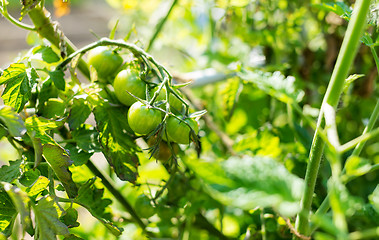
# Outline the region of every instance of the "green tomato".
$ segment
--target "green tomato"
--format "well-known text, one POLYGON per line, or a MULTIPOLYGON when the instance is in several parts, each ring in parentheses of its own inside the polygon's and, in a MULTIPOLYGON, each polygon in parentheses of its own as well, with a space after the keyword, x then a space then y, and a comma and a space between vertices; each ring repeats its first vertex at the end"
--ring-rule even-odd
POLYGON ((198 125, 196 121, 195 120, 190 118, 186 118, 184 121, 188 123, 189 125, 188 127, 188 125, 174 117, 170 116, 167 121, 167 126, 166 124, 167 130, 167 134, 170 141, 173 141, 180 144, 189 144, 192 139, 191 135, 190 134, 191 130, 189 127, 190 126, 195 132, 195 134, 197 134, 199 129, 198 130, 198 125))
POLYGON ((130 108, 128 112, 128 122, 131 129, 135 132, 139 134, 144 135, 148 134, 154 130, 160 123, 162 119, 162 116, 160 111, 151 107, 147 106, 144 104, 140 102, 135 102, 130 108))
MULTIPOLYGON (((166 141, 161 141, 159 144, 157 151, 153 154, 153 157, 158 160, 159 160, 164 163, 168 161, 172 156, 173 155, 171 150, 166 141)), ((149 147, 152 147, 156 142, 157 138, 158 137, 154 136, 150 138, 147 143, 148 143, 149 147)), ((171 143, 171 147, 174 153, 174 154, 178 154, 179 150, 179 148, 178 144, 174 143, 171 143)))
POLYGON ((139 74, 136 70, 126 69, 128 70, 123 70, 118 73, 114 80, 113 85, 116 97, 117 97, 120 102, 127 106, 130 106, 137 101, 133 96, 128 93, 129 92, 136 96, 140 98, 145 99, 146 84, 139 78, 139 74))
MULTIPOLYGON (((172 111, 175 111, 180 113, 182 109, 183 105, 183 104, 176 96, 171 93, 170 94, 169 99, 169 103, 172 111)), ((158 96, 156 100, 157 101, 162 101, 166 100, 166 89, 167 88, 163 87, 158 96)), ((158 90, 158 87, 157 87, 153 90, 152 94, 154 94, 154 92, 158 90)))
POLYGON ((144 194, 138 196, 134 205, 138 215, 143 218, 148 218, 154 215, 155 213, 155 208, 151 205, 149 197, 144 194))
POLYGON ((107 47, 103 46, 101 46, 93 49, 89 51, 88 58, 88 64, 93 66, 96 69, 99 80, 103 82, 106 82, 108 78, 109 78, 115 75, 117 71, 121 66, 123 62, 123 58, 116 52, 107 47))

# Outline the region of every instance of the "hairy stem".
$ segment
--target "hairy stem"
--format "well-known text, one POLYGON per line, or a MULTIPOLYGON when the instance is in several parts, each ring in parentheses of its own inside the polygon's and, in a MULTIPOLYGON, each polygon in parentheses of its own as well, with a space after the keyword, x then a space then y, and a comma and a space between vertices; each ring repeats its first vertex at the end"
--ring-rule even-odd
POLYGON ((360 39, 365 28, 366 18, 370 4, 370 0, 359 0, 355 3, 355 7, 345 35, 337 61, 332 74, 331 79, 324 97, 318 121, 317 128, 315 132, 309 158, 305 179, 305 187, 300 205, 302 211, 297 215, 296 224, 296 229, 300 234, 309 235, 309 215, 311 208, 315 185, 321 160, 323 150, 325 144, 319 133, 319 129, 323 124, 323 107, 327 104, 335 108, 336 108, 347 76, 351 65, 356 54, 360 39))

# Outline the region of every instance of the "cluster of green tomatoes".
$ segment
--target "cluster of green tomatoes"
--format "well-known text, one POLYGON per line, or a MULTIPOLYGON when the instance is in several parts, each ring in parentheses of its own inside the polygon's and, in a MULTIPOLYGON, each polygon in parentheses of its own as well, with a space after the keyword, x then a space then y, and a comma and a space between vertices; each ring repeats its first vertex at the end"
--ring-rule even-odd
POLYGON ((155 144, 160 133, 162 141, 160 141, 158 150, 153 156, 157 159, 165 161, 172 157, 172 152, 177 152, 178 147, 177 144, 189 144, 193 140, 193 133, 198 134, 198 124, 196 120, 185 115, 185 106, 182 101, 173 94, 170 89, 169 97, 170 113, 166 119, 165 127, 162 127, 162 123, 166 114, 165 110, 167 95, 167 90, 165 86, 160 88, 156 86, 150 89, 148 82, 141 79, 140 71, 135 68, 127 68, 119 71, 123 64, 124 60, 117 52, 106 46, 100 46, 89 51, 88 56, 88 64, 96 70, 99 81, 108 82, 112 82, 109 78, 117 73, 113 80, 113 86, 115 94, 120 103, 129 107, 127 118, 130 127, 137 135, 150 136, 148 143, 151 146, 155 144), (155 92, 161 90, 157 94, 157 96, 153 103, 147 98, 147 90, 149 95, 153 96, 155 92), (152 136, 152 133, 157 133, 152 136))

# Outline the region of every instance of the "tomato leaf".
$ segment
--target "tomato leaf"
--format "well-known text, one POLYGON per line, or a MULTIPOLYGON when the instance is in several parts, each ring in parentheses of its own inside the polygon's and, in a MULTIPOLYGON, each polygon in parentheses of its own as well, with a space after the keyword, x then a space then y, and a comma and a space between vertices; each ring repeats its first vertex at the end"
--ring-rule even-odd
POLYGON ((34 208, 35 219, 36 225, 36 230, 35 239, 51 240, 55 240, 57 235, 62 235, 66 236, 70 235, 69 231, 67 226, 59 220, 59 214, 58 209, 55 202, 49 197, 48 198, 44 198, 38 202, 38 203, 34 208))
POLYGON ((41 55, 41 59, 47 63, 51 63, 58 62, 60 59, 60 57, 55 53, 51 47, 45 46, 38 46, 32 50, 34 54, 39 54, 41 55))
POLYGON ((254 83, 258 88, 282 102, 291 104, 293 102, 300 102, 304 95, 304 91, 295 88, 295 78, 291 76, 286 77, 278 71, 273 73, 260 71, 261 70, 251 71, 246 69, 242 69, 237 75, 244 80, 250 82, 254 83))
POLYGON ((124 229, 116 227, 111 221, 112 217, 111 213, 110 213, 107 208, 113 202, 109 199, 103 199, 104 189, 100 189, 96 188, 95 183, 97 179, 96 176, 88 181, 80 187, 78 195, 77 200, 85 206, 89 212, 110 230, 115 236, 119 236, 124 229))
POLYGON ((20 175, 20 167, 22 160, 19 160, 15 161, 10 161, 9 164, 10 164, 9 166, 5 165, 3 165, 0 169, 0 181, 6 182, 10 183, 20 175))
POLYGON ((72 144, 67 144, 65 147, 65 148, 69 153, 70 158, 75 166, 80 166, 87 163, 87 162, 93 154, 94 153, 89 153, 83 150, 72 144))
POLYGON ((17 215, 17 211, 11 199, 2 186, 1 184, 0 186, 0 233, 2 233, 7 237, 11 235, 12 233, 13 225, 17 215))
POLYGON ((207 188, 213 197, 227 205, 233 206, 248 210, 258 207, 271 207, 277 210, 281 214, 285 216, 292 216, 300 210, 299 203, 303 186, 303 180, 289 173, 285 167, 272 158, 266 157, 255 157, 246 156, 242 157, 232 157, 227 160, 220 163, 207 163, 192 161, 185 162, 196 174, 202 178, 205 183, 207 188))
POLYGON ((222 91, 221 90, 222 97, 223 113, 225 118, 227 119, 231 119, 230 118, 233 114, 235 106, 238 101, 239 96, 242 91, 243 85, 239 79, 237 78, 232 78, 227 81, 226 85, 222 91))
POLYGON ((72 131, 72 137, 75 142, 76 142, 78 147, 84 150, 89 153, 98 152, 101 150, 99 145, 98 138, 99 134, 96 129, 95 129, 91 126, 87 124, 84 125, 84 126, 76 130, 72 131))
POLYGON ((54 171, 58 178, 62 183, 69 197, 74 197, 78 195, 78 190, 76 185, 72 179, 72 175, 68 167, 72 164, 72 160, 69 157, 67 153, 62 147, 58 145, 48 144, 43 144, 43 155, 47 161, 54 171))
POLYGON ((78 227, 80 224, 81 223, 77 222, 78 218, 78 214, 77 210, 71 207, 69 208, 68 208, 60 218, 61 221, 70 228, 74 227, 78 227))
POLYGON ((25 123, 28 133, 33 135, 34 138, 37 138, 41 139, 41 143, 43 144, 50 143, 55 144, 55 141, 45 132, 47 131, 59 128, 59 127, 63 126, 64 122, 62 121, 56 121, 47 119, 42 117, 38 117, 34 115, 30 117, 25 120, 25 123))
POLYGON ((65 91, 65 87, 64 72, 61 70, 53 70, 55 71, 50 71, 49 74, 50 79, 52 79, 54 83, 55 86, 60 90, 65 91))
POLYGON ((138 175, 137 169, 139 162, 136 152, 139 150, 134 141, 128 134, 128 127, 127 118, 124 112, 117 107, 114 107, 106 104, 95 107, 94 112, 99 133, 100 143, 102 147, 102 151, 111 166, 113 166, 115 172, 120 179, 134 183, 138 175))
POLYGON ((4 70, 3 74, 0 78, 0 84, 7 84, 3 93, 2 96, 5 104, 14 108, 16 112, 20 112, 23 108, 26 103, 29 99, 31 94, 31 90, 35 83, 38 76, 34 68, 27 69, 23 63, 15 63, 10 65, 7 69, 4 70))
POLYGON ((26 190, 26 192, 31 199, 35 200, 39 195, 41 193, 45 190, 46 190, 50 181, 49 180, 49 179, 43 176, 39 176, 37 180, 29 187, 26 190))
POLYGON ((23 226, 23 229, 31 235, 35 234, 34 233, 34 229, 32 223, 30 212, 30 200, 25 192, 22 191, 17 187, 10 184, 3 184, 4 189, 12 200, 13 203, 20 215, 21 222, 23 226))
POLYGON ((70 114, 68 119, 68 123, 71 130, 78 129, 86 120, 89 116, 91 112, 91 108, 86 100, 82 98, 74 98, 72 108, 71 106, 70 114))
POLYGON ((8 106, 1 106, 0 109, 0 120, 4 123, 8 130, 11 136, 17 137, 21 137, 26 131, 25 125, 21 118, 18 114, 14 112, 12 108, 8 106))

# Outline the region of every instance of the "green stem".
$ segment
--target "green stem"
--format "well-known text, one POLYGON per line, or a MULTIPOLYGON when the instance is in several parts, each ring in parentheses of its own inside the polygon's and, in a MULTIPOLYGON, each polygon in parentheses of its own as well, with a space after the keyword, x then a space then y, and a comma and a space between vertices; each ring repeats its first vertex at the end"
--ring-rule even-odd
MULTIPOLYGON (((52 44, 59 49, 64 50, 61 48, 64 44, 66 48, 68 54, 72 54, 76 49, 74 45, 65 37, 61 31, 57 30, 56 25, 50 18, 50 13, 44 8, 40 6, 36 6, 28 12, 30 18, 35 26, 35 30, 40 36, 48 40, 52 44)), ((80 59, 78 65, 79 70, 89 79, 90 77, 90 73, 88 67, 86 63, 83 59, 80 59)))
POLYGON ((7 10, 7 5, 5 0, 3 0, 1 1, 2 5, 1 12, 4 17, 9 21, 15 25, 26 30, 30 31, 34 31, 37 29, 34 26, 23 23, 17 20, 10 15, 9 14, 7 10))
POLYGON ((148 234, 150 234, 150 233, 146 231, 146 226, 142 221, 135 211, 131 205, 125 198, 113 185, 107 177, 89 160, 86 165, 94 174, 95 176, 99 177, 102 181, 103 184, 124 208, 128 211, 131 216, 140 227, 148 234))
POLYGON ((148 45, 146 49, 147 52, 152 48, 153 44, 154 43, 156 38, 161 31, 168 18, 177 2, 178 2, 178 0, 174 0, 172 4, 165 17, 157 24, 156 29, 153 35, 150 40, 148 45))
POLYGON ((377 228, 373 228, 365 230, 358 232, 353 232, 349 234, 349 239, 351 240, 368 239, 377 239, 378 236, 379 238, 379 227, 375 227, 377 228))
POLYGON ((157 62, 153 57, 144 51, 144 50, 133 44, 128 43, 122 40, 112 40, 107 38, 103 38, 95 42, 90 44, 76 51, 71 53, 68 57, 57 66, 57 68, 62 69, 64 69, 73 59, 75 57, 80 54, 83 54, 92 49, 99 46, 115 46, 128 49, 130 51, 136 56, 144 57, 145 58, 153 64, 159 71, 162 75, 161 78, 167 77, 169 82, 172 78, 173 77, 171 75, 165 67, 157 62))
POLYGON ((345 152, 353 148, 360 143, 363 143, 372 138, 378 135, 379 135, 379 128, 376 129, 370 132, 364 134, 344 144, 338 148, 338 151, 341 153, 345 152))
POLYGON ((370 46, 370 49, 374 58, 376 65, 378 73, 379 73, 379 58, 375 50, 374 46, 370 46))
POLYGON ((370 0, 360 0, 356 1, 354 10, 346 32, 337 61, 332 74, 331 79, 324 97, 318 121, 317 128, 315 132, 310 152, 309 161, 307 168, 305 179, 305 187, 300 205, 301 210, 296 219, 296 229, 300 234, 307 235, 309 234, 309 215, 311 208, 314 191, 322 154, 325 144, 320 135, 319 129, 323 124, 323 107, 327 104, 335 108, 337 105, 347 76, 351 65, 356 54, 361 37, 365 28, 366 18, 370 4, 370 0))
MULTIPOLYGON (((367 125, 362 134, 363 135, 370 132, 373 128, 378 118, 379 114, 379 100, 378 100, 367 125)), ((361 152, 365 144, 365 141, 361 141, 363 142, 358 143, 355 148, 352 154, 354 156, 358 156, 361 152)))

